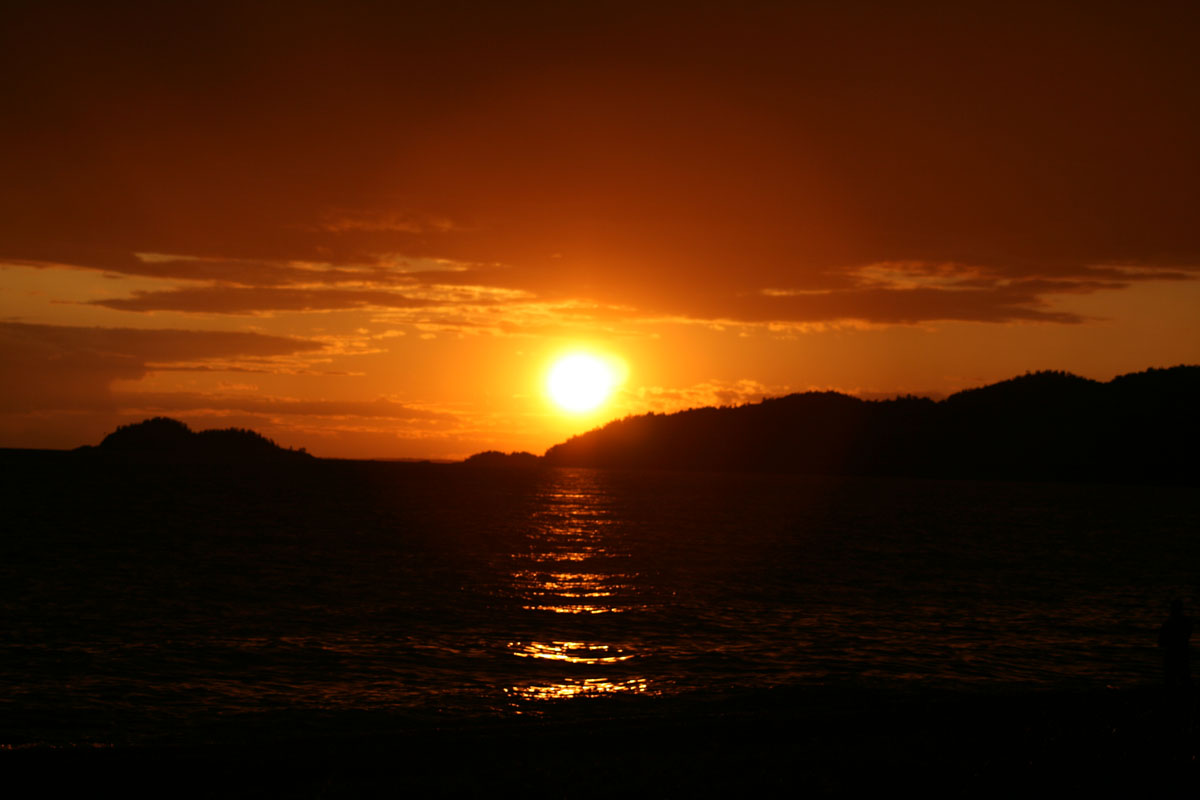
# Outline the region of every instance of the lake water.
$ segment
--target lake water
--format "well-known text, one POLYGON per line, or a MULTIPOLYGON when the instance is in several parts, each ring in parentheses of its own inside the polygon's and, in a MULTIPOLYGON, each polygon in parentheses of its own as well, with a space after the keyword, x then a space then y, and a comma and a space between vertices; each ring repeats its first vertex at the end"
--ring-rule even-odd
POLYGON ((1191 610, 1200 587, 1200 492, 1196 488, 997 483, 562 469, 506 473, 445 466, 333 463, 269 473, 253 468, 111 466, 99 471, 61 458, 10 458, 4 494, 7 521, 0 552, 0 600, 6 621, 0 642, 0 745, 184 742, 491 719, 625 703, 639 711, 779 687, 866 687, 883 690, 1124 687, 1158 680, 1155 634, 1173 596, 1183 597, 1191 610))

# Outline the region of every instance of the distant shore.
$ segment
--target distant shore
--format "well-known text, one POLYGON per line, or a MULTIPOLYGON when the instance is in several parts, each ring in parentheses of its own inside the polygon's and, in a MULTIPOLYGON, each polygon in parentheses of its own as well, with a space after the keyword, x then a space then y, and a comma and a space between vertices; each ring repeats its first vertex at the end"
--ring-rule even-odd
POLYGON ((248 796, 331 797, 385 794, 451 794, 534 793, 538 796, 618 796, 632 792, 713 795, 727 793, 797 791, 813 797, 913 787, 928 793, 996 796, 1031 789, 1135 793, 1184 790, 1200 780, 1200 729, 1195 718, 1195 698, 1173 703, 1156 687, 1082 692, 979 693, 918 692, 902 695, 812 689, 763 691, 705 706, 668 704, 652 715, 606 713, 604 702, 576 708, 577 712, 401 730, 300 736, 293 740, 199 746, 9 750, 0 754, 0 766, 9 776, 36 779, 43 790, 110 787, 132 795, 248 796))

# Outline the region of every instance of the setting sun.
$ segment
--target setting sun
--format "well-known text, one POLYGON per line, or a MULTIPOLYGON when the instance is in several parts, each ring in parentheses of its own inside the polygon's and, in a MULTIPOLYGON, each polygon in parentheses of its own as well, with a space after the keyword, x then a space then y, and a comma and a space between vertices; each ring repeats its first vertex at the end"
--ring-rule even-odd
POLYGON ((546 384, 547 392, 554 403, 564 410, 572 412, 587 412, 597 408, 606 401, 619 382, 619 376, 613 366, 597 356, 583 353, 575 353, 558 359, 548 373, 546 384))

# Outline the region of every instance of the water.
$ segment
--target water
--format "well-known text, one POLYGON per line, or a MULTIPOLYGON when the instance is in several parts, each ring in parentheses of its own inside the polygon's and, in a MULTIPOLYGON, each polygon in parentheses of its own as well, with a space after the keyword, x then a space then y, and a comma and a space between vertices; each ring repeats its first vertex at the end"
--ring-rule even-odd
POLYGON ((268 475, 253 468, 120 466, 98 472, 48 458, 13 471, 4 495, 11 523, 3 536, 0 745, 205 741, 239 736, 274 737, 558 713, 616 703, 637 711, 780 687, 868 687, 885 690, 1133 687, 1158 678, 1155 632, 1173 595, 1196 607, 1199 491, 1191 488, 993 483, 564 469, 508 473, 432 466, 332 464, 268 475))

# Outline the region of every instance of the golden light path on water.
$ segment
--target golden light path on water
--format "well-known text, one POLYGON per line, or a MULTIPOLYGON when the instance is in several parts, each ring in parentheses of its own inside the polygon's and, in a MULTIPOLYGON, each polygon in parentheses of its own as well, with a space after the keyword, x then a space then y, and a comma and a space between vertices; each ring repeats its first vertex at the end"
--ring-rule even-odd
POLYGON ((566 661, 571 663, 588 664, 615 663, 635 658, 632 654, 619 655, 609 645, 594 645, 578 642, 529 643, 524 645, 514 642, 509 645, 517 656, 566 661))
POLYGON ((648 682, 644 679, 633 679, 617 682, 601 678, 587 678, 580 680, 570 679, 552 684, 514 687, 511 693, 527 700, 550 700, 584 696, 609 695, 620 693, 648 693, 648 682))
POLYGON ((564 614, 587 614, 620 613, 626 611, 629 607, 604 601, 632 588, 629 581, 633 576, 622 574, 553 572, 518 571, 512 575, 514 585, 524 587, 523 597, 534 602, 523 606, 523 610, 542 611, 564 614))
MULTIPOLYGON (((624 568, 631 555, 618 544, 606 494, 593 472, 559 470, 539 498, 541 506, 534 514, 524 550, 511 554, 514 567, 510 574, 510 591, 520 599, 522 611, 537 615, 561 615, 580 621, 571 631, 588 631, 583 621, 591 616, 623 614, 642 607, 636 602, 636 574, 624 568)), ((547 641, 510 641, 507 646, 512 656, 536 663, 559 664, 568 672, 550 680, 523 682, 505 689, 512 698, 531 701, 565 699, 573 697, 651 692, 648 679, 625 670, 619 675, 605 674, 605 668, 635 663, 643 654, 619 643, 575 636, 547 641)))

